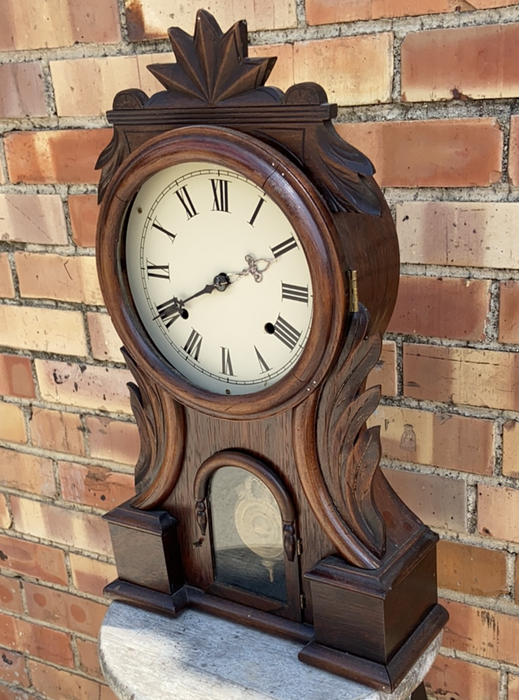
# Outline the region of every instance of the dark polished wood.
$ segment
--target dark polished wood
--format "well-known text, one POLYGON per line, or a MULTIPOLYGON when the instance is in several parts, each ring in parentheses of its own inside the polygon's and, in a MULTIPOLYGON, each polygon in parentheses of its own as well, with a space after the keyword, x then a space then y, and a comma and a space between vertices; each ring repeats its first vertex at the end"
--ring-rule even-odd
POLYGON ((380 471, 380 431, 365 426, 380 400, 380 386, 366 390, 366 377, 380 359, 381 339, 393 310, 398 289, 399 257, 396 233, 389 209, 373 178, 374 168, 366 157, 339 137, 331 121, 336 112, 321 86, 311 83, 295 85, 285 92, 263 85, 275 60, 248 58, 245 24, 241 21, 224 34, 209 13, 199 12, 194 39, 174 28, 169 33, 177 61, 150 67, 166 89, 150 97, 136 89, 119 92, 107 117, 114 128, 112 141, 99 157, 101 206, 97 244, 100 283, 110 315, 125 347, 125 357, 136 383, 129 386, 142 444, 136 468, 136 499, 108 514, 119 577, 106 591, 108 595, 174 615, 187 604, 309 644, 300 654, 301 660, 376 687, 393 690, 445 623, 446 613, 436 602, 435 535, 402 503, 380 471), (139 318, 130 293, 124 257, 126 216, 133 198, 148 178, 173 164, 204 161, 235 170, 257 184, 276 202, 298 235, 309 264, 315 303, 309 339, 295 367, 278 382, 250 396, 215 395, 195 387, 178 374, 154 346, 139 318), (222 466, 235 466, 258 476, 274 496, 282 514, 288 602, 281 611, 278 602, 216 581, 209 494, 213 474, 222 466))
POLYGON ((426 649, 430 642, 441 630, 447 622, 448 614, 442 606, 436 604, 428 615, 415 629, 405 643, 393 657, 388 664, 382 664, 363 657, 336 650, 330 647, 320 645, 313 641, 303 648, 299 654, 299 659, 310 665, 317 667, 388 693, 393 692, 398 686, 414 663, 426 649))
POLYGON ((427 695, 424 683, 421 683, 410 696, 410 700, 427 700, 427 695))
POLYGON ((110 532, 119 578, 131 584, 169 595, 183 587, 184 581, 177 532, 177 521, 166 511, 147 511, 134 508, 127 502, 102 516, 109 524, 110 532), (127 547, 130 541, 132 547, 127 547))

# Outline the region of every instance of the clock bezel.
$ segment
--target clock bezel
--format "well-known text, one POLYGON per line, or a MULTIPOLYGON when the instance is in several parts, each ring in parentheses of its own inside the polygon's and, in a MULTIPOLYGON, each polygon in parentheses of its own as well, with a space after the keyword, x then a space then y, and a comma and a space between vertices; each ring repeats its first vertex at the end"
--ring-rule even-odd
POLYGON ((232 419, 248 419, 268 416, 296 405, 318 387, 326 375, 335 356, 342 336, 349 303, 344 267, 339 255, 338 236, 331 216, 317 191, 300 169, 269 146, 249 135, 223 127, 205 126, 190 126, 163 133, 149 140, 131 154, 118 169, 107 190, 99 216, 97 246, 98 272, 107 307, 115 327, 125 347, 148 376, 184 405, 214 416, 232 419), (275 201, 296 231, 308 262, 314 295, 313 317, 306 344, 298 360, 290 371, 269 387, 249 394, 223 395, 204 390, 185 379, 161 353, 150 338, 135 308, 126 273, 124 256, 127 215, 133 198, 145 181, 158 172, 170 166, 186 162, 211 162, 217 167, 233 169, 259 186, 275 201))

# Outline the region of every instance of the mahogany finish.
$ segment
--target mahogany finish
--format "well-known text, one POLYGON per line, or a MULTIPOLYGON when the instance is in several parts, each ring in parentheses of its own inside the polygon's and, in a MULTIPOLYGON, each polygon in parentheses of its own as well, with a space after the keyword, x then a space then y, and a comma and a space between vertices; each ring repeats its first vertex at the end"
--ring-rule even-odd
POLYGON ((106 304, 125 347, 125 357, 136 383, 128 385, 141 439, 141 450, 135 473, 137 498, 108 514, 119 578, 107 587, 106 594, 173 614, 189 605, 307 643, 300 659, 378 688, 393 690, 446 621, 446 612, 436 603, 435 536, 398 498, 380 471, 380 430, 365 426, 380 400, 380 386, 366 390, 366 378, 380 358, 382 336, 393 310, 398 287, 399 259, 396 232, 388 207, 372 176, 375 169, 366 157, 339 137, 330 120, 337 113, 321 86, 304 82, 284 92, 264 85, 276 59, 248 59, 245 22, 239 22, 224 34, 208 12, 197 14, 194 39, 178 29, 168 30, 177 62, 149 67, 166 89, 148 98, 141 90, 125 90, 117 95, 108 118, 114 129, 112 141, 99 158, 101 207, 97 243, 99 276, 106 304), (192 386, 170 366, 149 338, 139 318, 129 290, 124 253, 126 214, 137 191, 150 176, 173 164, 193 161, 214 163, 238 171, 264 189, 279 206, 297 232, 307 258, 316 301, 308 342, 294 368, 274 385, 247 396, 216 395, 192 386), (208 492, 214 472, 224 466, 235 466, 256 475, 274 495, 282 516, 288 603, 282 607, 276 601, 216 582, 208 492))

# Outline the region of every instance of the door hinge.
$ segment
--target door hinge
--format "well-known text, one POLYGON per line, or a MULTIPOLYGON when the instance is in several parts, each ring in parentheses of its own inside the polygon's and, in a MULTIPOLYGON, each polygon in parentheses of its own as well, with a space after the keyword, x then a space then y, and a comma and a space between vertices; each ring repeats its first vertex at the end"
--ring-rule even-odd
POLYGON ((297 556, 301 556, 303 552, 303 544, 301 539, 298 539, 297 541, 296 548, 297 556))
POLYGON ((357 280, 357 270, 348 270, 349 292, 349 310, 353 313, 357 313, 359 309, 358 287, 357 280))
POLYGON ((300 607, 302 610, 305 609, 306 605, 306 599, 304 594, 300 594, 300 607))

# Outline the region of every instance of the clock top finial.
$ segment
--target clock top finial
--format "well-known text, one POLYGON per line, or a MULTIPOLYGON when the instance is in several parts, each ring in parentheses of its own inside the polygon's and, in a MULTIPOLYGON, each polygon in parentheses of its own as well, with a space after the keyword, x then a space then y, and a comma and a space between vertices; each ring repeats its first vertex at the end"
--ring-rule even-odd
POLYGON ((168 33, 177 63, 154 64, 147 67, 168 91, 214 105, 223 101, 256 90, 265 84, 277 59, 273 57, 267 58, 248 58, 247 25, 244 20, 237 21, 228 31, 224 33, 213 16, 205 10, 199 10, 196 18, 195 31, 193 37, 178 27, 169 28, 168 33))

